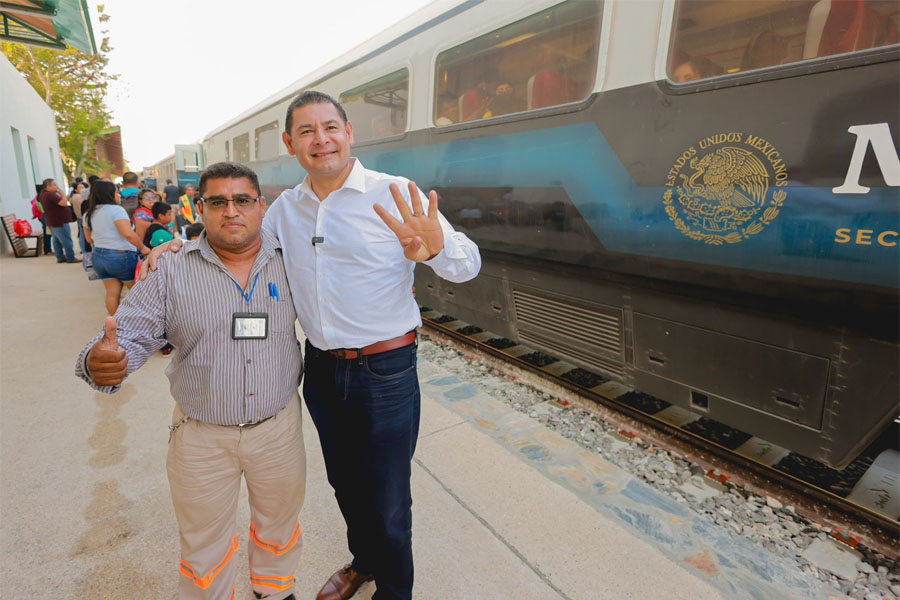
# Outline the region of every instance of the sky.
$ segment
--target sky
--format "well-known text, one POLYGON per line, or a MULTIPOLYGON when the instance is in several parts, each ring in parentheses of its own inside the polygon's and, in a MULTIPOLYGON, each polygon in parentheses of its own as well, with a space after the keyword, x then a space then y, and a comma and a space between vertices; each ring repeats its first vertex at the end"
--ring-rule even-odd
POLYGON ((97 2, 90 2, 95 37, 99 46, 105 28, 110 39, 109 70, 120 77, 110 84, 108 102, 115 124, 121 127, 125 157, 131 170, 138 171, 173 153, 174 144, 193 143, 218 126, 424 6, 429 0, 258 0, 249 3, 232 0, 108 0, 103 3, 109 22, 97 23, 97 2))

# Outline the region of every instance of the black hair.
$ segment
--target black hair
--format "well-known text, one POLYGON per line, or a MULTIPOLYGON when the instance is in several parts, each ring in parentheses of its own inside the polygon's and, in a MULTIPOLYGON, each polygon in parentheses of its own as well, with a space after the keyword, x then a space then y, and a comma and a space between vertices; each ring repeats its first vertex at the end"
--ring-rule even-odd
POLYGON ((116 205, 115 195, 117 190, 114 183, 106 181, 97 181, 91 187, 88 207, 84 214, 84 219, 90 229, 91 227, 91 216, 97 206, 106 205, 116 205))
POLYGON ((157 193, 154 190, 147 188, 140 190, 137 195, 139 204, 143 199, 143 197, 147 194, 153 194, 157 193))
POLYGON ((45 188, 51 183, 55 181, 55 179, 51 178, 46 178, 48 179, 44 179, 42 183, 43 187, 45 188))
POLYGON ((95 182, 100 178, 96 175, 91 174, 93 175, 89 175, 87 179, 89 183, 89 186, 93 186, 94 182, 95 182))
POLYGON ((163 215, 167 214, 171 210, 172 206, 165 202, 158 201, 153 204, 151 209, 154 219, 158 218, 163 215))
POLYGON ((239 163, 223 161, 209 166, 202 172, 199 183, 199 194, 203 198, 208 180, 213 179, 232 179, 247 178, 251 183, 259 195, 261 195, 261 190, 256 172, 239 163))
POLYGON ((285 131, 290 136, 293 123, 293 113, 296 108, 300 108, 312 104, 325 104, 330 103, 335 107, 342 120, 346 124, 348 120, 346 113, 342 106, 332 97, 322 92, 310 90, 302 93, 293 100, 288 107, 285 120, 285 131))
POLYGON ((138 183, 138 177, 136 173, 129 171, 123 174, 123 185, 132 185, 138 183))
POLYGON ((185 230, 186 235, 188 240, 192 239, 199 236, 204 231, 204 227, 203 223, 195 223, 188 226, 185 230))
POLYGON ((170 179, 167 179, 166 182, 167 184, 171 184, 174 182, 170 179))

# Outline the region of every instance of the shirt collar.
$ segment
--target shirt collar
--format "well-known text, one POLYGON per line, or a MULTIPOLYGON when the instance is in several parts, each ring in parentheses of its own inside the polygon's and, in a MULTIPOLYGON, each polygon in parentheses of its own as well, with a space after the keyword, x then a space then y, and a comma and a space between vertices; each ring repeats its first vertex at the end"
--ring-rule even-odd
MULTIPOLYGON (((209 261, 216 262, 220 262, 219 258, 208 242, 207 232, 204 229, 197 240, 191 240, 184 243, 183 250, 186 254, 195 251, 199 251, 202 257, 209 261)), ((264 229, 261 229, 262 243, 260 251, 269 257, 273 256, 276 250, 280 250, 281 246, 279 240, 264 229)))
MULTIPOLYGON (((345 189, 352 189, 362 193, 366 193, 366 184, 365 169, 358 158, 352 156, 353 166, 345 181, 337 191, 345 189)), ((307 173, 300 185, 299 192, 314 198, 318 197, 313 191, 309 182, 309 176, 307 173)))

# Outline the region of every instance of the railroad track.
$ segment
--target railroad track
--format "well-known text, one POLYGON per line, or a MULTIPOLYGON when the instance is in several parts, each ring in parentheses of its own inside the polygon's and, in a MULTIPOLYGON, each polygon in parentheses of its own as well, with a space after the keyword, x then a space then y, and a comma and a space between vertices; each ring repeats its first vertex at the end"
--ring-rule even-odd
POLYGON ((896 560, 900 559, 900 521, 873 508, 850 499, 857 485, 872 467, 883 448, 896 448, 897 424, 841 472, 735 429, 640 392, 620 383, 529 347, 423 306, 422 311, 423 324, 431 332, 535 375, 542 380, 567 390, 583 400, 584 408, 603 407, 608 410, 602 418, 611 419, 624 437, 635 435, 703 466, 710 484, 749 486, 762 495, 770 495, 796 507, 797 512, 811 521, 830 525, 835 540, 854 548, 861 544, 896 560))

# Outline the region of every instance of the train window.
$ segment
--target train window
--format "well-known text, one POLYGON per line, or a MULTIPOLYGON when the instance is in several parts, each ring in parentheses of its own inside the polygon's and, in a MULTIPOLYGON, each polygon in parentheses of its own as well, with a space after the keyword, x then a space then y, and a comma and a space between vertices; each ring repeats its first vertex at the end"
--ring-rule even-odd
POLYGON ((277 157, 280 138, 278 127, 278 122, 277 120, 255 129, 255 160, 265 160, 277 157))
POLYGON ((232 143, 234 155, 234 162, 244 164, 248 164, 250 161, 250 154, 249 133, 247 133, 234 137, 232 143))
POLYGON ((900 6, 895 0, 745 0, 738 2, 731 0, 678 0, 676 9, 669 55, 668 76, 673 82, 682 83, 712 77, 891 45, 898 43, 898 14, 900 6))
POLYGON ((409 86, 409 70, 404 68, 340 94, 340 103, 344 108, 353 127, 354 142, 358 143, 399 134, 405 132, 407 121, 409 86))
POLYGON ((600 1, 570 0, 443 52, 437 57, 435 90, 434 123, 439 126, 564 104, 585 99, 593 87, 597 66, 601 5, 600 1))

